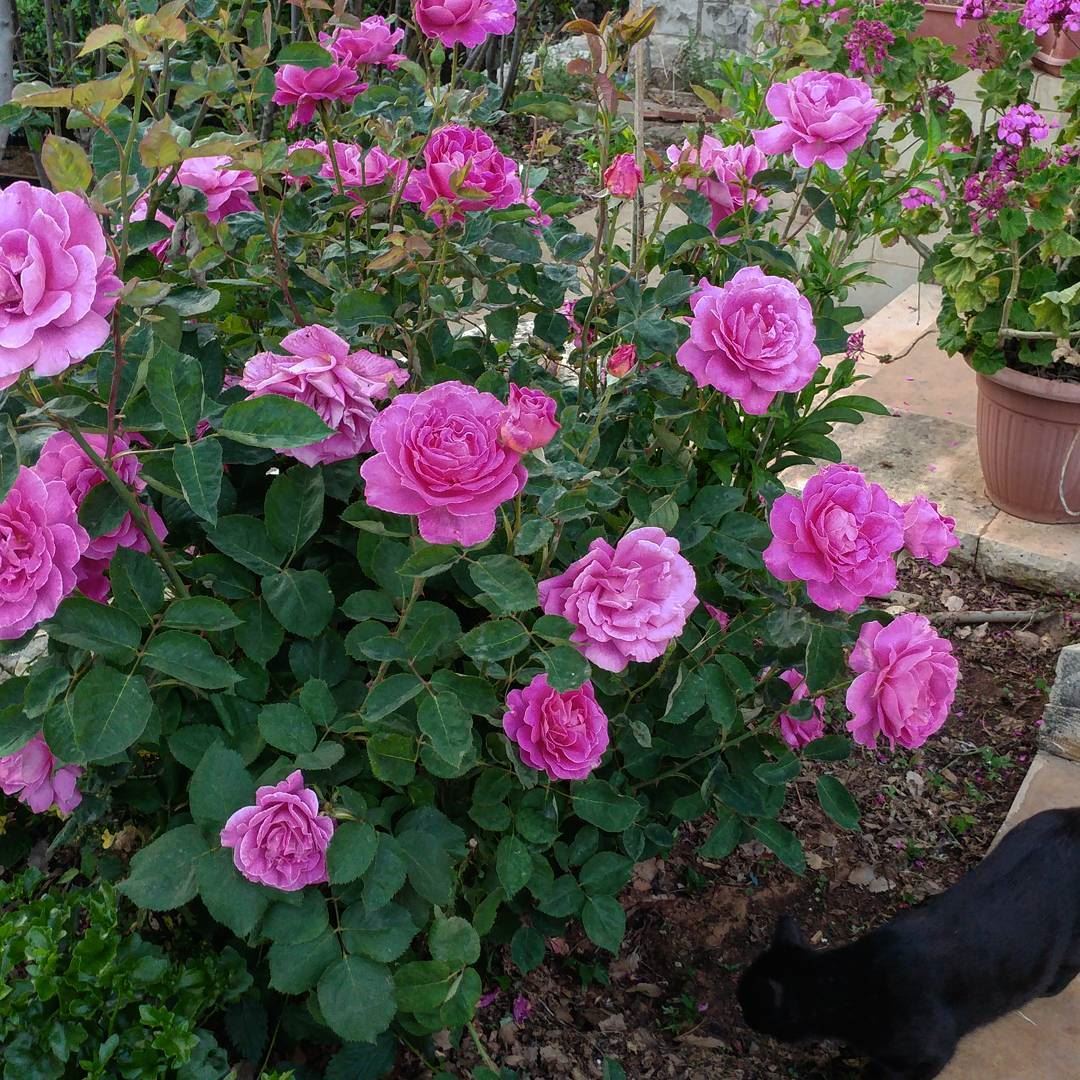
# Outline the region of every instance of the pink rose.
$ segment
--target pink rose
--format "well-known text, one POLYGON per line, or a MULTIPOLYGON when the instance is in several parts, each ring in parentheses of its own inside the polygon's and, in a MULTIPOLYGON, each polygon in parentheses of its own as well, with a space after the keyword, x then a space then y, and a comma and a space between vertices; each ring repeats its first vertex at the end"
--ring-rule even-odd
POLYGON ((543 208, 534 196, 533 190, 524 193, 523 203, 532 210, 534 214, 526 221, 533 226, 535 234, 540 235, 542 230, 552 225, 553 220, 551 216, 544 212, 543 208))
POLYGON ((581 780, 597 767, 609 743, 608 719, 596 700, 592 684, 586 681, 575 690, 560 692, 550 687, 546 674, 537 674, 525 689, 511 691, 507 696, 503 727, 507 736, 517 744, 522 761, 529 767, 546 772, 555 779, 581 780))
POLYGON ((78 522, 76 506, 63 482, 43 480, 34 470, 21 466, 14 484, 0 504, 0 614, 0 640, 16 640, 43 620, 52 616, 61 602, 76 586, 76 567, 89 542, 88 534, 78 522))
POLYGON ((632 344, 623 344, 614 349, 608 360, 607 369, 608 373, 614 377, 621 378, 626 376, 633 369, 637 362, 636 346, 632 344))
POLYGON ((766 106, 779 124, 753 132, 756 144, 767 156, 793 151, 796 162, 807 169, 820 160, 837 171, 845 166, 849 152, 863 145, 883 108, 875 102, 870 87, 860 80, 832 72, 806 71, 786 82, 772 85, 765 96, 766 106))
POLYGON ((78 777, 85 771, 80 767, 73 765, 60 765, 46 744, 43 734, 38 732, 19 751, 0 758, 0 789, 7 795, 14 795, 34 813, 43 813, 55 805, 59 812, 66 816, 80 804, 82 797, 76 786, 78 777))
POLYGON ((345 460, 372 449, 369 432, 377 413, 375 402, 388 397, 390 385, 403 386, 410 376, 393 360, 364 350, 350 351, 348 343, 331 330, 319 325, 312 325, 289 333, 280 343, 286 354, 267 352, 257 354, 247 361, 240 382, 252 398, 274 393, 299 401, 313 409, 335 433, 324 439, 305 446, 277 451, 311 466, 345 460))
POLYGON ((878 484, 868 483, 856 467, 836 464, 827 466, 807 482, 801 496, 782 494, 774 503, 768 520, 774 537, 762 556, 768 571, 780 581, 804 580, 810 599, 824 610, 854 612, 867 596, 884 596, 896 587, 895 553, 904 545, 904 513, 878 484))
POLYGON ((555 418, 557 406, 555 400, 541 390, 527 387, 523 389, 511 382, 508 405, 500 429, 499 438, 505 446, 520 454, 527 453, 545 447, 554 437, 561 426, 555 418))
POLYGON ((639 186, 644 178, 642 171, 638 165, 633 154, 626 153, 617 155, 603 175, 603 182, 607 190, 613 197, 623 199, 631 199, 635 197, 639 186))
POLYGON ((284 780, 273 786, 261 786, 256 790, 255 804, 235 811, 229 818, 220 834, 221 846, 233 849, 234 864, 241 874, 250 881, 288 892, 328 881, 325 852, 335 829, 334 819, 319 814, 319 803, 315 791, 305 787, 301 770, 295 770, 284 780))
MULTIPOLYGON (((814 699, 812 716, 804 720, 797 719, 786 712, 781 713, 778 718, 782 739, 787 745, 796 750, 821 737, 825 730, 824 718, 826 705, 826 697, 820 696, 814 699)), ((780 674, 779 678, 787 684, 792 690, 790 701, 792 705, 805 699, 809 692, 805 677, 797 669, 788 669, 780 674)))
POLYGON ((755 146, 725 145, 713 136, 707 134, 702 137, 700 149, 694 147, 686 140, 682 147, 668 146, 667 159, 675 166, 697 166, 697 172, 705 175, 684 175, 681 182, 689 190, 696 191, 710 202, 712 210, 710 228, 715 231, 719 223, 748 204, 754 212, 763 212, 768 209, 769 200, 750 185, 753 175, 767 167, 765 155, 755 146))
POLYGON ((115 262, 107 255, 105 237, 99 221, 82 196, 68 192, 54 193, 19 180, 0 192, 0 391, 12 385, 26 369, 39 378, 57 375, 87 357, 105 342, 109 334, 109 317, 117 301, 121 284, 115 273, 115 262))
MULTIPOLYGON (((44 443, 35 470, 44 482, 62 481, 78 509, 92 488, 107 480, 86 455, 71 436, 65 432, 56 432, 44 443)), ((93 599, 102 602, 108 597, 110 585, 104 574, 118 548, 128 548, 145 553, 150 550, 149 543, 130 513, 126 513, 118 526, 106 534, 91 538, 75 569, 77 583, 82 592, 93 599)), ((137 493, 144 492, 147 483, 140 477, 141 464, 133 453, 128 439, 116 433, 113 440, 111 465, 128 487, 137 493)), ((145 506, 145 510, 154 532, 160 540, 167 535, 166 526, 153 506, 145 506)), ((107 435, 87 434, 85 440, 100 457, 106 459, 107 435)))
POLYGON ((480 44, 490 35, 503 36, 513 32, 516 19, 516 0, 414 0, 414 15, 421 30, 427 37, 439 39, 443 45, 449 48, 459 43, 471 48, 480 44))
POLYGON ((857 675, 847 691, 846 704, 853 717, 846 726, 857 743, 873 748, 882 734, 893 748, 898 743, 909 750, 918 748, 945 723, 953 701, 959 676, 958 664, 950 643, 939 636, 924 616, 909 612, 898 617, 887 626, 875 621, 863 624, 848 664, 857 675))
MULTIPOLYGON (((310 150, 320 155, 326 162, 327 146, 326 141, 317 141, 305 138, 296 141, 288 145, 287 152, 290 156, 296 151, 310 150)), ((310 175, 296 175, 286 170, 281 175, 286 182, 302 188, 307 185, 310 180, 310 175)))
MULTIPOLYGON (((564 302, 559 311, 566 318, 573 336, 574 347, 579 349, 583 348, 582 324, 578 322, 575 316, 576 302, 571 299, 564 302)), ((597 332, 594 326, 590 326, 588 334, 588 341, 590 345, 596 340, 597 332)))
POLYGON ((412 172, 403 191, 403 198, 416 204, 438 224, 442 224, 447 210, 451 221, 464 221, 465 212, 505 208, 523 202, 523 192, 517 164, 498 151, 490 137, 482 130, 453 124, 442 127, 432 134, 423 151, 424 166, 412 172))
POLYGON ((321 102, 338 101, 350 104, 356 96, 366 89, 368 84, 360 82, 356 71, 350 67, 335 63, 326 67, 306 69, 298 65, 286 64, 275 71, 275 91, 271 100, 278 105, 294 106, 295 110, 288 124, 289 128, 309 123, 321 102))
MULTIPOLYGON (((132 207, 129 217, 130 222, 146 221, 149 206, 149 197, 145 193, 132 207)), ((147 249, 158 261, 164 263, 167 258, 172 236, 168 236, 151 245, 147 249)), ((155 221, 171 230, 176 227, 176 221, 159 207, 155 211, 155 221)))
MULTIPOLYGON (((358 145, 340 142, 334 142, 333 151, 344 192, 359 204, 351 213, 356 216, 364 211, 365 204, 361 196, 364 189, 388 183, 392 189, 399 187, 407 167, 406 162, 388 155, 383 149, 375 145, 366 151, 358 145)), ((330 159, 330 152, 323 143, 322 150, 326 159, 318 174, 322 177, 336 183, 333 163, 330 159)))
POLYGON ((175 180, 180 184, 203 192, 207 199, 207 218, 213 224, 234 213, 255 210, 255 205, 248 193, 257 190, 257 180, 250 171, 231 169, 231 158, 225 155, 186 159, 181 165, 175 180))
POLYGON ((519 453, 500 443, 499 434, 506 410, 498 398, 456 381, 440 383, 418 394, 400 394, 372 423, 370 436, 377 453, 363 462, 360 472, 365 481, 365 499, 369 505, 395 514, 417 515, 421 538, 430 543, 453 543, 470 546, 488 541, 495 529, 495 508, 520 493, 528 478, 519 453))
POLYGON ((810 304, 792 283, 783 278, 764 274, 757 266, 742 267, 729 282, 718 288, 702 277, 698 292, 691 296, 690 338, 678 348, 675 360, 693 376, 698 386, 712 386, 738 401, 747 414, 766 414, 777 392, 798 392, 810 382, 822 358, 815 344, 816 332, 810 304))
POLYGON ((944 564, 950 550, 960 545, 954 533, 956 519, 941 514, 935 504, 922 495, 918 495, 902 508, 904 519, 904 546, 913 557, 930 561, 934 565, 944 564))
POLYGON ((721 632, 726 632, 731 622, 731 617, 728 613, 717 607, 706 602, 704 607, 709 616, 719 625, 721 632))
POLYGON ((394 47, 406 36, 403 28, 392 29, 384 17, 375 15, 364 19, 357 27, 343 27, 336 29, 332 35, 320 33, 319 38, 320 44, 327 49, 338 63, 354 69, 366 65, 381 65, 393 70, 405 59, 405 55, 394 52, 394 47))
POLYGON ((644 663, 660 657, 670 642, 679 636, 698 602, 695 595, 696 579, 692 565, 679 553, 679 542, 657 527, 642 527, 628 533, 613 547, 601 537, 591 543, 587 554, 558 576, 539 582, 540 605, 547 614, 561 615, 577 627, 569 640, 581 646, 588 661, 608 671, 622 671, 630 660, 644 663))

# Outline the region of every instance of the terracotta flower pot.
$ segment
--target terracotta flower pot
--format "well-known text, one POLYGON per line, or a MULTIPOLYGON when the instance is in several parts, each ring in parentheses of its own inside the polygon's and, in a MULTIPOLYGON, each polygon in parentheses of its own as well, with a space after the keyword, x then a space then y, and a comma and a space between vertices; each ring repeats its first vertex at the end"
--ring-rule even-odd
MULTIPOLYGON (((961 26, 957 26, 955 20, 957 8, 956 4, 925 2, 923 21, 915 32, 916 37, 935 37, 953 47, 953 58, 956 62, 971 67, 966 48, 976 39, 980 29, 980 23, 967 21, 961 26)), ((987 23, 986 29, 996 37, 997 28, 987 23)))
POLYGON ((1051 30, 1038 38, 1039 50, 1032 61, 1034 66, 1053 75, 1060 76, 1062 67, 1080 53, 1080 34, 1072 34, 1066 31, 1051 30))
POLYGON ((986 493, 994 505, 1018 518, 1041 523, 1080 523, 1080 384, 1044 379, 1006 368, 991 376, 977 374, 977 439, 986 493))

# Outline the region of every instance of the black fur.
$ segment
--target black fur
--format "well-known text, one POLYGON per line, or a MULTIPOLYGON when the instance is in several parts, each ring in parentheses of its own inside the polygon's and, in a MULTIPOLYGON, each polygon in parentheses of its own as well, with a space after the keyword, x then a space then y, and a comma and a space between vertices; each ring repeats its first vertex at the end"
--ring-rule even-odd
POLYGON ((746 1022, 754 1029, 788 1042, 838 1038, 872 1060, 877 1076, 894 1080, 930 1080, 944 1069, 963 1035, 1040 997, 1060 993, 1080 971, 1080 808, 1043 812, 1016 826, 976 868, 945 892, 849 945, 827 950, 811 949, 790 917, 779 920, 772 945, 742 974, 737 993, 746 1022))

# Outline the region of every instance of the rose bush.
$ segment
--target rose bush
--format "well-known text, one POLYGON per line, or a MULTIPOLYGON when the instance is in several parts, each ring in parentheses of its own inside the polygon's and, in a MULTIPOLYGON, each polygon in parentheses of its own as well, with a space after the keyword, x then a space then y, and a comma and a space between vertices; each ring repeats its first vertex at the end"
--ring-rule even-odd
MULTIPOLYGON (((194 19, 177 2, 91 37, 108 74, 75 90, 28 85, 0 119, 11 126, 63 113, 78 140, 50 134, 42 161, 57 194, 23 188, 0 197, 13 225, 0 241, 0 341, 9 382, 0 430, 0 636, 17 649, 43 631, 48 648, 0 688, 0 777, 25 828, 4 830, 0 862, 14 866, 36 832, 54 832, 53 804, 67 817, 55 842, 80 847, 72 865, 110 880, 142 911, 175 913, 176 927, 243 956, 253 983, 227 1030, 238 1055, 286 1062, 293 1042, 346 1045, 331 1072, 342 1076, 357 1053, 393 1056, 396 1040, 432 1050, 431 1033, 467 1029, 486 981, 538 966, 551 938, 583 931, 596 948, 616 953, 626 924, 617 896, 637 860, 670 851, 681 824, 708 816, 707 857, 721 859, 745 839, 757 839, 796 872, 805 866, 798 837, 782 820, 788 782, 808 771, 826 813, 848 828, 859 811, 828 765, 853 753, 838 695, 847 685, 855 742, 917 746, 945 721, 956 669, 932 628, 854 611, 892 588, 900 548, 937 561, 951 546, 951 522, 927 503, 902 507, 839 460, 829 432, 881 407, 854 392, 854 360, 840 357, 860 312, 847 299, 863 271, 850 253, 920 176, 918 164, 891 172, 872 129, 878 106, 846 83, 840 123, 819 127, 801 96, 784 116, 799 140, 768 138, 768 169, 752 139, 770 124, 762 68, 742 84, 747 103, 704 144, 616 164, 617 80, 649 18, 574 24, 594 45, 577 68, 598 153, 595 233, 579 233, 569 221, 576 202, 544 192, 544 169, 505 153, 491 133, 498 95, 444 51, 514 29, 516 6, 503 0, 417 1, 408 58, 398 26, 305 7, 306 40, 295 42, 269 9, 226 3, 194 19), (640 201, 656 181, 649 230, 624 236, 609 194, 640 201), (783 492, 786 467, 831 461, 798 497, 783 492)), ((558 95, 538 94, 521 107, 583 123, 558 95)), ((799 95, 818 102, 815 82, 794 76, 799 95)))

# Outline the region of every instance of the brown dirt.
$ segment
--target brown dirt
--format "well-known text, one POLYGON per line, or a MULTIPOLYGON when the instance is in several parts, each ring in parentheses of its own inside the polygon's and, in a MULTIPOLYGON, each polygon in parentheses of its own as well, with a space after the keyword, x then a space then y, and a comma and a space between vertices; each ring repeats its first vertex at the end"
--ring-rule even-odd
MULTIPOLYGON (((553 943, 548 962, 523 979, 511 977, 507 990, 479 1015, 477 1026, 491 1058, 525 1078, 601 1078, 604 1057, 615 1058, 632 1080, 656 1078, 747 1080, 787 1077, 845 1080, 859 1076, 860 1063, 836 1046, 782 1047, 745 1029, 734 998, 736 974, 767 942, 779 913, 794 913, 814 943, 843 944, 902 909, 948 887, 983 855, 1012 802, 1034 750, 1034 741, 1058 651, 1080 616, 1065 599, 1046 598, 979 579, 971 571, 910 565, 901 574, 900 603, 919 611, 1053 608, 1053 614, 1028 628, 960 627, 948 632, 961 662, 962 680, 953 715, 944 731, 917 753, 860 753, 837 770, 863 809, 861 832, 844 832, 822 814, 813 792, 813 766, 796 782, 782 819, 803 838, 810 869, 798 879, 757 843, 744 845, 720 864, 705 862, 694 853, 707 832, 707 824, 685 829, 669 859, 643 863, 623 897, 629 925, 620 956, 610 965, 580 934, 553 943), (532 1014, 519 1025, 508 1016, 517 993, 528 999, 532 1014)), ((446 1046, 442 1066, 461 1076, 480 1062, 469 1040, 455 1051, 446 1046)), ((421 1068, 403 1069, 399 1076, 430 1076, 421 1068)))

